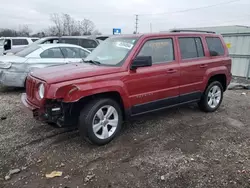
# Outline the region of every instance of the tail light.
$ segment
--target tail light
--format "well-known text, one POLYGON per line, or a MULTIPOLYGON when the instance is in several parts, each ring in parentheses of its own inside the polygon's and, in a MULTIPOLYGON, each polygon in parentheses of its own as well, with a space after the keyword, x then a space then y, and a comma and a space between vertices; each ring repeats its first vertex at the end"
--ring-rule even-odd
POLYGON ((12 63, 8 62, 0 62, 0 68, 7 69, 9 69, 12 65, 12 63))

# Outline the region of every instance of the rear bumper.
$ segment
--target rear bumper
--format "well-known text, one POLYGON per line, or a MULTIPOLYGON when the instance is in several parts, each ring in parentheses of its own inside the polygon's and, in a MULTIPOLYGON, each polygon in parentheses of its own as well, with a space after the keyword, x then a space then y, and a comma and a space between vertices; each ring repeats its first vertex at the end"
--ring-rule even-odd
POLYGON ((231 72, 227 75, 228 77, 227 76, 227 81, 226 85, 227 83, 226 88, 227 88, 231 82, 232 81, 232 77, 233 77, 231 72))

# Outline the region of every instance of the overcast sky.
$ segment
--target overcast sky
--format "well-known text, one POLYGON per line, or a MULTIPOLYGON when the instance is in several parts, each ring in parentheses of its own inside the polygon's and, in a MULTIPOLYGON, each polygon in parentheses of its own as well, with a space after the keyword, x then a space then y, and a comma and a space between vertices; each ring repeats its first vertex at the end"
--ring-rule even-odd
POLYGON ((216 6, 196 10, 173 13, 173 12, 218 4, 230 1, 231 0, 119 0, 121 1, 113 0, 60 0, 21 0, 6 0, 8 1, 0 0, 5 2, 1 7, 0 16, 0 28, 13 28, 17 29, 20 25, 26 24, 35 32, 46 28, 52 24, 50 20, 50 14, 55 13, 65 13, 69 14, 76 19, 82 19, 86 18, 92 20, 95 24, 98 30, 105 34, 111 34, 113 28, 121 28, 123 33, 132 33, 135 29, 135 14, 139 15, 138 28, 139 26, 138 32, 150 32, 150 22, 152 25, 152 30, 156 32, 176 27, 190 27, 203 26, 226 25, 250 25, 250 0, 237 0, 233 2, 216 6))

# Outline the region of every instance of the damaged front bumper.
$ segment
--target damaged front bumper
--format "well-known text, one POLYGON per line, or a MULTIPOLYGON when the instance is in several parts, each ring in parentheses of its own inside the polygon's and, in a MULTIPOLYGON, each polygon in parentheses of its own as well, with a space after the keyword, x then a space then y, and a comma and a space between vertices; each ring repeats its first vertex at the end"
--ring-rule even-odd
POLYGON ((27 74, 26 73, 12 72, 4 69, 0 69, 0 84, 5 85, 3 86, 16 87, 24 87, 25 80, 27 76, 27 74))
POLYGON ((60 104, 56 103, 48 103, 44 109, 37 106, 33 104, 27 99, 27 96, 24 92, 21 97, 21 100, 26 112, 28 111, 28 114, 32 115, 36 120, 42 121, 50 123, 54 123, 58 125, 60 127, 64 127, 73 126, 76 124, 74 120, 71 115, 70 110, 70 106, 64 106, 60 104))
POLYGON ((36 106, 28 101, 26 93, 24 93, 21 95, 21 99, 23 106, 24 111, 31 115, 33 115, 35 118, 35 113, 36 115, 35 111, 39 110, 39 107, 36 106))

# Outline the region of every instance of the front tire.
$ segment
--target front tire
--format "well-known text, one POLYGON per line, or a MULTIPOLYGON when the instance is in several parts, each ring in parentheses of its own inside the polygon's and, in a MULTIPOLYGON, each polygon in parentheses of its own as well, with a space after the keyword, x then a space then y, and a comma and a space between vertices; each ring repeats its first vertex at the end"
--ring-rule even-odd
POLYGON ((85 139, 91 143, 93 144, 100 145, 104 145, 108 143, 116 137, 120 131, 122 122, 122 112, 120 107, 118 103, 115 101, 111 99, 107 98, 102 98, 104 99, 99 99, 91 101, 84 107, 80 114, 79 121, 79 127, 80 135, 85 139))
POLYGON ((217 110, 221 104, 221 103, 223 99, 223 88, 221 83, 217 81, 213 81, 215 82, 210 83, 208 87, 206 89, 201 98, 201 99, 198 104, 201 110, 207 112, 213 112, 217 110))

